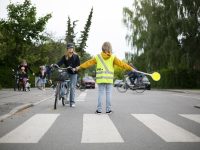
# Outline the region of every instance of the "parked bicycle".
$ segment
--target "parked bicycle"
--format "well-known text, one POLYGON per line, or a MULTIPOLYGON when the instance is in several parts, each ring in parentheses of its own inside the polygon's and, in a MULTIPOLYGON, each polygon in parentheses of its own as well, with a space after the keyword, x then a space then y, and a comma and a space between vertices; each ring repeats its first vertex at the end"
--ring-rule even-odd
POLYGON ((143 75, 139 75, 135 80, 133 84, 131 82, 128 75, 125 75, 123 80, 119 83, 118 82, 117 90, 122 93, 126 92, 128 89, 136 91, 138 93, 143 93, 146 89, 150 89, 150 83, 147 77, 143 75))

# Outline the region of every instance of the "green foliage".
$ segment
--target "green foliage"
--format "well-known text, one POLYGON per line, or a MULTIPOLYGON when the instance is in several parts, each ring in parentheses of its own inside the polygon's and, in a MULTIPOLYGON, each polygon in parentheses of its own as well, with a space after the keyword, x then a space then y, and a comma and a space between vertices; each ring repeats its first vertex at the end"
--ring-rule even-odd
POLYGON ((40 17, 37 21, 36 16, 36 7, 31 5, 31 4, 30 0, 25 0, 24 3, 20 4, 19 3, 15 4, 10 3, 7 8, 8 12, 8 20, 5 20, 1 19, 0 22, 0 31, 2 35, 0 38, 1 40, 1 44, 0 46, 2 53, 3 51, 4 57, 0 59, 2 59, 1 64, 5 64, 4 63, 12 65, 19 61, 22 58, 26 58, 28 54, 29 56, 33 50, 32 47, 34 46, 34 42, 45 39, 44 38, 44 36, 40 34, 42 33, 45 28, 47 21, 51 18, 51 14, 47 14, 46 16, 42 17, 40 17))
MULTIPOLYGON (((178 1, 174 0, 135 0, 133 3, 133 8, 124 8, 123 12, 124 14, 124 23, 130 33, 125 37, 130 45, 136 52, 133 59, 134 64, 141 70, 150 72, 154 71, 169 70, 173 70, 180 73, 183 69, 187 72, 198 72, 200 69, 200 29, 199 31, 200 22, 199 18, 200 18, 199 10, 200 4, 198 0, 194 0, 186 1, 182 0, 178 1)), ((173 81, 174 80, 169 80, 170 83, 165 82, 166 85, 173 87, 172 85, 177 86, 173 81)), ((171 78, 171 74, 164 73, 164 78, 171 78)), ((188 87, 190 87, 189 83, 183 81, 178 84, 183 86, 181 87, 187 87, 182 83, 188 83, 188 87)), ((175 82, 181 80, 177 80, 177 77, 182 78, 178 74, 174 74, 178 77, 173 76, 175 82)), ((162 81, 159 81, 160 83, 165 80, 162 76, 162 81)))
POLYGON ((79 20, 73 21, 73 24, 71 24, 71 20, 69 16, 68 18, 67 25, 66 38, 65 39, 66 43, 74 43, 76 35, 74 30, 76 26, 76 22, 79 20))
MULTIPOLYGON (((0 19, 0 81, 0 86, 5 87, 12 87, 13 83, 11 75, 12 75, 11 68, 16 68, 19 63, 22 59, 26 59, 28 63, 36 74, 40 66, 45 64, 49 65, 53 63, 57 63, 60 58, 64 55, 66 48, 66 44, 63 39, 59 39, 55 40, 50 34, 44 32, 45 27, 48 21, 51 17, 51 14, 48 14, 42 17, 36 17, 36 7, 32 5, 30 0, 26 0, 22 3, 10 3, 7 7, 8 15, 8 19, 0 19)), ((82 62, 91 58, 90 54, 87 53, 83 50, 85 49, 89 31, 90 28, 93 9, 92 9, 88 18, 88 20, 84 29, 81 33, 82 33, 80 40, 76 40, 76 36, 75 29, 77 21, 73 21, 72 24, 69 16, 68 19, 68 29, 67 27, 65 42, 73 42, 77 41, 81 43, 75 44, 79 54, 82 62), (82 50, 82 52, 79 51, 82 50)), ((34 77, 30 75, 30 81, 33 86, 34 84, 34 77)), ((91 75, 94 71, 94 68, 91 68, 88 70, 91 75)))
POLYGON ((198 43, 200 38, 199 30, 199 26, 200 22, 198 18, 200 17, 199 10, 200 3, 196 0, 192 0, 189 2, 184 1, 166 0, 161 0, 157 1, 153 0, 147 0, 141 1, 137 0, 133 2, 134 11, 128 8, 124 8, 124 23, 131 32, 127 37, 127 39, 132 47, 134 47, 137 51, 137 55, 144 53, 146 62, 145 63, 151 66, 151 70, 155 69, 170 68, 184 68, 188 69, 193 67, 200 69, 199 66, 200 47, 198 43))
POLYGON ((86 44, 89 34, 93 12, 93 8, 92 8, 89 15, 83 31, 81 31, 81 35, 79 39, 77 39, 77 43, 76 44, 75 42, 76 38, 77 38, 75 33, 74 30, 75 32, 76 22, 79 20, 73 21, 73 25, 71 22, 70 16, 69 18, 68 16, 67 28, 65 41, 67 42, 65 43, 75 43, 75 47, 76 45, 76 51, 81 57, 82 59, 83 55, 84 57, 89 56, 88 55, 87 53, 86 56, 84 56, 85 54, 85 49, 87 46, 87 44, 86 44))
POLYGON ((123 79, 125 74, 125 70, 120 67, 116 66, 114 66, 114 80, 117 79, 123 79))
POLYGON ((200 85, 200 80, 199 75, 200 71, 189 70, 183 69, 177 70, 179 71, 172 69, 164 69, 160 71, 161 75, 161 80, 158 82, 156 82, 149 78, 151 82, 152 86, 152 87, 157 88, 183 88, 187 89, 191 88, 192 89, 199 89, 200 85))
POLYGON ((92 8, 88 17, 88 19, 84 28, 84 31, 81 31, 81 36, 79 41, 78 48, 77 49, 80 54, 80 56, 84 56, 83 55, 85 51, 85 49, 87 46, 86 42, 87 42, 89 30, 90 30, 92 16, 93 14, 93 8, 92 8))

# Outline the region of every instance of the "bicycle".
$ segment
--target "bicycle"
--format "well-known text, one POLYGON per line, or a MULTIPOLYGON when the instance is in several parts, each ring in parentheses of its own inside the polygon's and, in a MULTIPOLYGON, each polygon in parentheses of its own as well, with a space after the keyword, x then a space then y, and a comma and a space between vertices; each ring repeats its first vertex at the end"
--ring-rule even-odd
POLYGON ((134 90, 138 93, 143 93, 146 89, 147 88, 146 85, 145 81, 143 80, 145 80, 145 76, 141 75, 135 79, 134 84, 131 84, 131 82, 128 75, 125 75, 123 80, 119 83, 119 86, 117 86, 117 90, 122 93, 125 93, 128 89, 133 90, 134 90))
MULTIPOLYGON (((57 109, 58 101, 58 100, 62 100, 62 104, 64 107, 66 103, 65 102, 65 98, 63 97, 68 97, 70 92, 69 83, 70 85, 70 80, 68 76, 67 77, 67 73, 68 71, 74 69, 70 66, 66 68, 62 68, 55 64, 53 65, 54 69, 53 71, 52 69, 52 73, 51 78, 53 81, 56 81, 56 83, 54 83, 55 94, 54 109, 57 109)), ((69 101, 70 107, 72 107, 72 105, 71 101, 69 101)))
POLYGON ((23 76, 23 77, 21 76, 19 71, 12 69, 12 75, 14 79, 14 83, 13 87, 14 91, 18 90, 19 91, 23 90, 24 91, 30 91, 30 89, 31 83, 30 85, 28 76, 23 76))

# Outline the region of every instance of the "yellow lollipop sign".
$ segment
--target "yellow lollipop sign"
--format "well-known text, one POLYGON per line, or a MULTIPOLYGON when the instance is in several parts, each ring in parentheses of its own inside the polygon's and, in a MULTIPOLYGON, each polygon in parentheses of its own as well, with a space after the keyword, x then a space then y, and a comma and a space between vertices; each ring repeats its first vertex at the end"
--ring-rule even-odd
POLYGON ((156 72, 154 72, 151 74, 143 72, 142 71, 134 70, 136 72, 147 75, 151 76, 154 81, 159 81, 161 77, 160 73, 156 72))

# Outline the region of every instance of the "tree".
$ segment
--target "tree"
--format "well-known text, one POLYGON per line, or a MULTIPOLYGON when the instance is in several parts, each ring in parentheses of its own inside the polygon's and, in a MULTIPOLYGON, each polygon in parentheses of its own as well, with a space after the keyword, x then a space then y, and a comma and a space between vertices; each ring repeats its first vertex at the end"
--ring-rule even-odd
MULTIPOLYGON (((158 70, 163 71, 168 82, 172 83, 173 87, 180 87, 181 83, 185 83, 185 77, 191 77, 191 79, 188 83, 188 87, 192 85, 196 87, 200 86, 200 82, 197 76, 200 70, 200 45, 198 44, 200 41, 200 5, 199 0, 178 0, 135 0, 133 3, 133 8, 124 8, 123 12, 124 14, 124 23, 130 33, 126 37, 130 46, 136 50, 136 55, 134 58, 134 62, 140 66, 144 66, 146 71, 151 71, 158 70), (170 76, 173 72, 174 76, 170 76)), ((182 87, 186 87, 185 85, 182 87)))
POLYGON ((127 39, 131 46, 137 50, 137 56, 144 52, 146 64, 152 68, 150 69, 173 68, 171 69, 186 68, 198 68, 199 64, 199 59, 195 56, 199 56, 200 51, 198 43, 200 34, 199 25, 200 21, 199 10, 200 3, 196 0, 187 1, 183 0, 182 1, 170 0, 142 0, 144 1, 135 0, 133 4, 134 9, 124 8, 124 23, 129 30, 131 34, 127 35, 127 39))
POLYGON ((73 21, 73 24, 71 24, 71 20, 69 16, 68 18, 67 25, 66 38, 65 39, 66 43, 76 43, 74 42, 75 40, 76 35, 74 31, 74 30, 76 26, 76 22, 79 20, 73 21))
POLYGON ((90 28, 92 21, 91 23, 93 12, 93 8, 92 8, 88 17, 88 19, 85 25, 84 30, 85 31, 81 31, 81 36, 79 40, 78 48, 78 52, 79 51, 81 56, 83 56, 83 55, 85 51, 85 49, 87 46, 86 41, 87 43, 88 35, 90 28))
POLYGON ((17 64, 20 58, 25 58, 29 55, 30 57, 31 53, 30 49, 34 44, 34 43, 40 40, 44 40, 44 36, 41 34, 44 30, 47 22, 51 17, 51 14, 47 14, 47 15, 38 19, 36 19, 36 7, 31 4, 30 0, 26 0, 21 4, 17 3, 17 4, 10 3, 7 8, 8 12, 8 18, 7 20, 1 19, 0 22, 0 29, 1 33, 3 36, 3 38, 1 38, 1 43, 5 43, 5 47, 7 51, 6 56, 5 56, 3 61, 9 64, 17 64))

